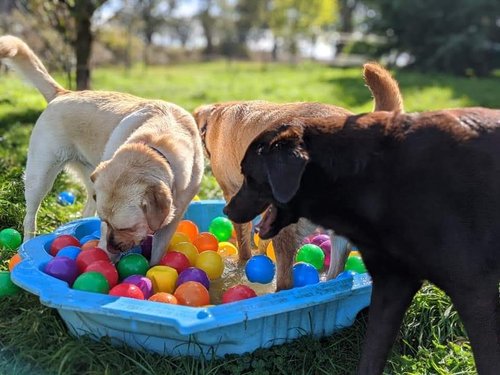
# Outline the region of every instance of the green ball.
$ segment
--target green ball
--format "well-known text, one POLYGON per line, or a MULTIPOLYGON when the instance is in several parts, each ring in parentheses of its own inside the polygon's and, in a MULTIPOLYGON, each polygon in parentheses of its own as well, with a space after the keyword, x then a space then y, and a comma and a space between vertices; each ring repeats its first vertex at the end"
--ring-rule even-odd
POLYGON ((349 256, 345 264, 344 270, 353 271, 357 273, 366 273, 367 271, 363 261, 361 257, 359 256, 349 256))
POLYGON ((0 271, 0 297, 8 296, 17 294, 21 289, 16 285, 12 282, 10 272, 6 271, 0 271))
POLYGON ((325 255, 323 251, 319 246, 312 244, 306 244, 299 248, 296 257, 296 262, 302 262, 307 263, 315 267, 319 272, 324 266, 325 255))
POLYGON ((226 241, 231 238, 232 233, 234 228, 232 222, 228 218, 220 216, 213 219, 209 227, 209 232, 213 234, 218 240, 220 242, 226 241))
POLYGON ((104 275, 98 272, 90 271, 92 272, 85 272, 78 276, 73 285, 73 289, 97 293, 107 294, 109 291, 109 284, 107 280, 104 275))
POLYGON ((1 231, 0 232, 0 246, 1 246, 8 249, 13 250, 17 249, 21 244, 22 242, 22 238, 20 233, 16 230, 12 228, 8 228, 1 231))
POLYGON ((116 266, 121 280, 122 280, 129 276, 134 275, 146 275, 149 268, 149 264, 147 260, 143 255, 139 254, 132 253, 132 254, 127 255, 120 259, 116 266))

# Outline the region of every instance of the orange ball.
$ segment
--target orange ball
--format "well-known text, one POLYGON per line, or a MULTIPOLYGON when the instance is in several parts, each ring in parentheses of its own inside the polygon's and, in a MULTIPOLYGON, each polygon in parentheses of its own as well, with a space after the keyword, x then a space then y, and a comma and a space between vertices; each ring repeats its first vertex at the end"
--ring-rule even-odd
POLYGON ((275 262, 276 262, 276 257, 274 248, 273 243, 271 240, 267 246, 266 251, 266 255, 270 258, 275 262))
POLYGON ((207 305, 210 303, 210 299, 208 291, 201 283, 193 281, 189 281, 180 285, 176 290, 174 294, 179 304, 188 306, 199 307, 207 305))
POLYGON ((182 220, 179 224, 176 230, 176 232, 182 233, 186 234, 189 238, 190 242, 193 242, 199 234, 199 230, 195 223, 189 220, 182 220))
POLYGON ((81 246, 81 249, 82 251, 91 249, 92 248, 98 247, 99 240, 90 240, 81 246))
POLYGON ((16 253, 9 261, 9 271, 13 271, 11 270, 22 260, 19 254, 20 253, 16 253))
POLYGON ((206 251, 218 251, 218 241, 216 237, 211 233, 207 232, 201 232, 196 238, 193 242, 193 243, 196 247, 197 248, 199 253, 206 251))
POLYGON ((159 292, 154 294, 148 299, 149 301, 158 302, 172 304, 178 304, 177 298, 173 295, 169 293, 163 292, 159 292))

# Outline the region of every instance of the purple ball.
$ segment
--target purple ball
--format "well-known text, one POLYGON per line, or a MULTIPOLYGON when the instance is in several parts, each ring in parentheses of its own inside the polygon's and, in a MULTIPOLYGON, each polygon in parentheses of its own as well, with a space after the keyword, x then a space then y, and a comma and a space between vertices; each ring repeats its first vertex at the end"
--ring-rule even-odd
POLYGON ((325 257, 324 264, 326 268, 329 268, 331 259, 331 251, 332 247, 331 242, 332 241, 328 240, 326 241, 325 241, 319 245, 325 254, 325 257))
POLYGON ((121 282, 124 283, 128 283, 133 284, 140 288, 144 295, 145 299, 147 299, 153 294, 153 290, 152 281, 146 277, 142 275, 131 275, 126 278, 121 282))
POLYGON ((311 239, 311 243, 315 245, 320 246, 323 242, 327 241, 331 240, 330 239, 329 235, 325 234, 320 234, 315 236, 311 239))
POLYGON ((143 240, 140 245, 142 250, 142 255, 148 260, 150 260, 151 256, 152 247, 153 235, 147 235, 146 239, 143 240))
POLYGON ((195 281, 200 283, 205 286, 208 291, 210 282, 206 272, 198 268, 193 267, 189 267, 180 273, 177 279, 176 283, 176 287, 188 281, 195 281))
POLYGON ((77 277, 78 275, 78 268, 76 264, 76 261, 68 257, 63 256, 59 257, 55 257, 47 263, 44 269, 44 272, 49 275, 66 282, 71 286, 77 277))

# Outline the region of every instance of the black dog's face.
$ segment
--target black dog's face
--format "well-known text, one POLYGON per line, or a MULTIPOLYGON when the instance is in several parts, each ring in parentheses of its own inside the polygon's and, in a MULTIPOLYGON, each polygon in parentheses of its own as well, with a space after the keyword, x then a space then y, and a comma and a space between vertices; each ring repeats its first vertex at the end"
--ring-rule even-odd
POLYGON ((230 219, 237 223, 246 223, 265 211, 262 221, 258 225, 260 238, 267 239, 273 237, 283 228, 299 219, 290 203, 299 191, 301 178, 308 161, 308 157, 302 139, 302 127, 295 125, 282 125, 276 129, 267 131, 258 136, 248 148, 241 165, 244 182, 237 194, 233 197, 224 210, 230 219))

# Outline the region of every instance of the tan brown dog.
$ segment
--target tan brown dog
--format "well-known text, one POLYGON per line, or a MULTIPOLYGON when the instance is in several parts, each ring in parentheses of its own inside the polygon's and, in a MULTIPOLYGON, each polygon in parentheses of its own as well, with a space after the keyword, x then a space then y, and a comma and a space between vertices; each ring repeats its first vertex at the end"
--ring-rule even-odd
MULTIPOLYGON (((197 108, 194 113, 206 152, 210 160, 213 173, 220 186, 227 202, 236 194, 243 182, 240 165, 246 150, 255 137, 281 118, 299 117, 312 118, 351 115, 348 110, 333 105, 303 102, 279 104, 262 101, 247 101, 245 102, 231 102, 206 105, 197 108)), ((291 271, 295 252, 303 237, 314 228, 304 220, 284 228, 273 240, 277 261, 277 290, 291 288, 293 284, 291 271)), ((376 63, 369 63, 364 65, 364 78, 374 97, 376 110, 403 111, 402 98, 397 84, 388 71, 376 63)), ((251 258, 251 223, 235 224, 240 260, 245 260, 251 258)), ((332 267, 327 274, 333 278, 340 270, 332 257, 332 267)), ((340 256, 338 261, 344 257, 340 256)))
POLYGON ((154 232, 151 264, 157 264, 187 206, 199 188, 203 172, 203 149, 196 125, 191 114, 174 104, 162 101, 142 99, 131 95, 114 92, 96 91, 83 91, 75 92, 64 89, 52 78, 34 52, 21 40, 12 36, 1 36, 0 41, 0 59, 4 59, 40 91, 49 104, 37 121, 31 135, 25 177, 26 215, 24 221, 24 240, 33 237, 36 231, 36 215, 42 200, 52 187, 55 179, 64 167, 70 167, 86 186, 88 197, 82 216, 94 216, 96 209, 103 222, 100 246, 114 254, 138 244, 149 232, 154 232), (91 180, 90 175, 99 164, 97 169, 91 180))

